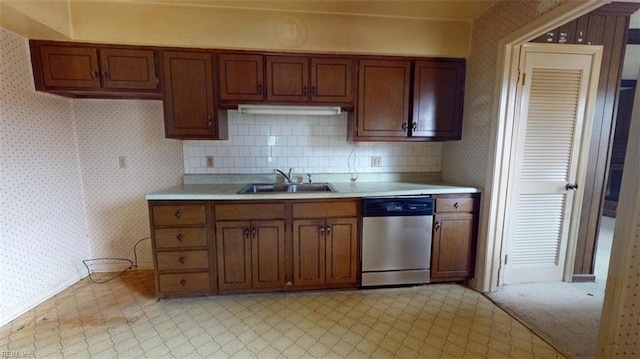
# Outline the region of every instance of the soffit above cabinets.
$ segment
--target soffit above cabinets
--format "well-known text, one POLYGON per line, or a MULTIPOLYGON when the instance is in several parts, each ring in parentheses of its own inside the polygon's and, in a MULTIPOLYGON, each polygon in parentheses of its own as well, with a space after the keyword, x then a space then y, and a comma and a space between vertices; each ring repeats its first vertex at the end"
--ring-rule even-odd
POLYGON ((135 3, 174 6, 207 7, 254 10, 281 12, 330 14, 419 19, 446 20, 456 20, 471 21, 478 17, 499 0, 458 0, 454 1, 418 0, 314 0, 297 1, 287 0, 246 0, 242 1, 232 0, 128 0, 135 3))

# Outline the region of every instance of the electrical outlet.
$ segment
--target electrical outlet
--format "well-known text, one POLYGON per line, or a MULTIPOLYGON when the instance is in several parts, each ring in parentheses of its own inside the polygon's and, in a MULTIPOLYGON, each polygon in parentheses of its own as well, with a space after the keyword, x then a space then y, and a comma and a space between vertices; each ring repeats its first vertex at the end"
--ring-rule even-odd
POLYGON ((214 156, 206 156, 206 167, 209 168, 213 168, 214 166, 214 156))
POLYGON ((382 165, 382 160, 381 156, 372 156, 371 159, 371 167, 381 167, 382 165))
POLYGON ((118 162, 119 168, 124 169, 128 168, 127 167, 127 160, 126 156, 119 156, 118 158, 118 162))

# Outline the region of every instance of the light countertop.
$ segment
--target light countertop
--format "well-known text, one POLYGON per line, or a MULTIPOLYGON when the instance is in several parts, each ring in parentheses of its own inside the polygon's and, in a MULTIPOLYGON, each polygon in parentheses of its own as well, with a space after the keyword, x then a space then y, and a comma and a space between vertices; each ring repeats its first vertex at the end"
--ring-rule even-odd
POLYGON ((146 195, 146 200, 254 200, 269 199, 273 200, 288 199, 316 199, 339 198, 351 198, 385 196, 450 194, 463 193, 479 193, 480 189, 473 187, 462 186, 440 183, 429 184, 423 183, 397 182, 330 182, 338 192, 306 192, 290 193, 282 192, 237 194, 246 184, 239 183, 219 184, 184 184, 146 195))

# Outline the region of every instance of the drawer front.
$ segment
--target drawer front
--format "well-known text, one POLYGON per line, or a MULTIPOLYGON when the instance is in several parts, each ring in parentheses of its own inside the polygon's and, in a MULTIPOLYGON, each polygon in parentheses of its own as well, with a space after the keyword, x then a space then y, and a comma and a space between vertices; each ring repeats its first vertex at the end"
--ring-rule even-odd
POLYGON ((356 202, 348 201, 341 201, 339 202, 325 202, 303 203, 294 203, 292 209, 294 218, 325 218, 348 217, 353 217, 358 215, 358 208, 356 202))
POLYGON ((154 225, 158 226, 159 225, 206 225, 206 213, 205 204, 201 205, 162 205, 153 207, 153 215, 154 225))
POLYGON ((201 227, 199 228, 177 228, 155 229, 154 234, 156 248, 175 248, 198 247, 203 247, 207 246, 207 232, 206 227, 201 227))
POLYGON ((199 269, 208 268, 209 264, 208 255, 208 251, 204 250, 200 251, 183 251, 159 252, 156 254, 157 258, 157 267, 159 271, 166 270, 189 269, 199 269))
POLYGON ((210 288, 209 272, 202 272, 200 273, 190 273, 168 274, 160 274, 158 277, 160 292, 180 292, 203 291, 208 291, 210 288))
POLYGON ((264 204, 254 203, 252 204, 227 204, 215 205, 215 215, 216 221, 223 220, 245 220, 250 219, 254 220, 267 219, 280 219, 284 218, 284 203, 270 203, 264 204))
POLYGON ((473 212, 474 208, 475 200, 474 198, 469 197, 467 198, 436 198, 436 207, 435 212, 439 213, 448 212, 473 212))

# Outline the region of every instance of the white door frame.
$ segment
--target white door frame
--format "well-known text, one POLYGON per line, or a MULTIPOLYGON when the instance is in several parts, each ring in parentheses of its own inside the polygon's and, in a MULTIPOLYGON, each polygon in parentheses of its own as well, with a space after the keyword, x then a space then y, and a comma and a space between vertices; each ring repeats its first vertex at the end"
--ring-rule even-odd
POLYGON ((505 233, 505 211, 507 207, 507 190, 511 152, 511 138, 518 77, 517 73, 518 61, 511 61, 518 56, 519 46, 545 32, 571 21, 608 3, 608 1, 600 1, 586 2, 568 1, 500 40, 498 46, 497 69, 494 93, 493 117, 498 121, 492 121, 490 136, 490 155, 486 178, 485 191, 480 217, 478 259, 476 267, 477 276, 470 285, 482 292, 495 291, 499 284, 499 272, 502 259, 502 250, 505 233))

